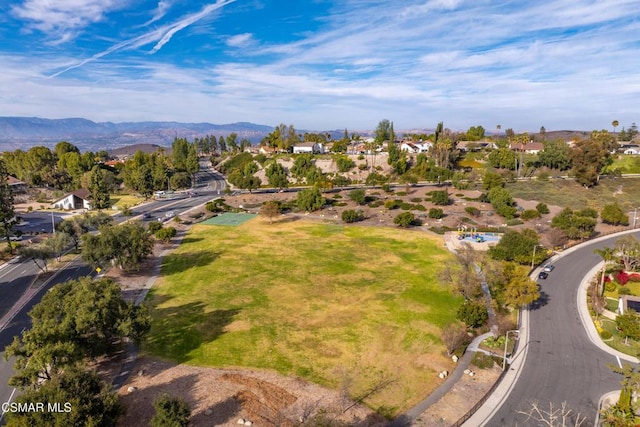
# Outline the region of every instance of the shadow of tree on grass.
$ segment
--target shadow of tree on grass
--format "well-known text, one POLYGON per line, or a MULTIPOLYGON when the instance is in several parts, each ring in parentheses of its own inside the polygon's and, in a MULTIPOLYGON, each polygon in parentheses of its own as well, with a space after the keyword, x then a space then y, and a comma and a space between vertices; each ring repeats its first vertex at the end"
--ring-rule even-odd
POLYGON ((180 273, 192 267, 199 267, 208 265, 212 263, 221 256, 222 252, 209 250, 203 250, 201 251, 197 251, 185 253, 176 253, 165 256, 162 261, 161 271, 163 275, 168 275, 180 273))

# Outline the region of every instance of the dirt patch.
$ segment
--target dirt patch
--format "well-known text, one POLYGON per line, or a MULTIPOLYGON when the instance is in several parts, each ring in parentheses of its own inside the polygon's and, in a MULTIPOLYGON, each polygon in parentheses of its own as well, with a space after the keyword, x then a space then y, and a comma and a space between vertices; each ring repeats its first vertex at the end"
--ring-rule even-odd
POLYGON ((191 426, 235 426, 240 418, 251 421, 257 426, 294 426, 322 411, 332 418, 360 426, 383 426, 387 421, 362 405, 357 405, 343 413, 344 402, 339 393, 296 379, 268 372, 207 368, 173 364, 148 358, 140 358, 137 363, 133 375, 119 393, 128 410, 119 425, 123 427, 135 427, 148 424, 154 413, 153 401, 158 394, 165 392, 172 396, 180 397, 188 402, 192 411, 191 426))
POLYGON ((500 375, 501 371, 499 367, 495 366, 490 369, 474 369, 475 376, 464 375, 449 392, 420 416, 412 425, 412 427, 422 427, 449 426, 453 424, 471 409, 490 389, 497 380, 500 375))

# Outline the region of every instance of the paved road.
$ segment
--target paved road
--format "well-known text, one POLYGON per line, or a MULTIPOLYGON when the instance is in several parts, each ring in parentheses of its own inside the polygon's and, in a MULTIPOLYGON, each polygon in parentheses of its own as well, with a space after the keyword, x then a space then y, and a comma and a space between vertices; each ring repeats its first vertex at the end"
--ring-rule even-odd
MULTIPOLYGON (((3 355, 5 347, 13 341, 13 337, 30 327, 30 321, 28 314, 32 307, 39 302, 46 291, 56 284, 84 276, 93 274, 92 268, 77 259, 63 270, 18 311, 14 318, 0 332, 0 347, 2 351, 0 358, 0 403, 7 402, 14 396, 14 389, 7 384, 8 379, 13 375, 13 361, 5 361, 3 355)), ((205 169, 199 173, 200 185, 195 190, 196 196, 190 197, 185 193, 178 193, 175 199, 158 201, 153 201, 133 209, 134 215, 140 215, 144 213, 152 213, 148 221, 158 218, 164 218, 167 211, 174 211, 177 215, 216 197, 222 193, 226 186, 224 178, 220 175, 205 169)), ((32 261, 18 261, 9 263, 0 269, 0 318, 4 316, 19 300, 39 271, 32 261)), ((121 222, 129 218, 121 215, 114 215, 115 222, 121 222)))
MULTIPOLYGON (((597 413, 599 400, 603 394, 620 388, 620 376, 612 372, 608 366, 618 364, 617 359, 594 345, 589 339, 579 316, 577 304, 577 290, 584 275, 600 262, 601 258, 593 253, 594 249, 613 245, 620 236, 586 245, 555 262, 556 267, 547 280, 540 280, 542 299, 531 311, 529 320, 530 330, 528 343, 519 343, 520 348, 528 344, 527 358, 519 378, 505 402, 485 426, 539 426, 538 422, 526 421, 526 417, 518 412, 527 410, 532 400, 548 406, 551 401, 557 406, 565 401, 574 412, 589 417, 585 425, 593 425, 597 413)), ((635 237, 640 237, 640 232, 634 232, 635 237)))

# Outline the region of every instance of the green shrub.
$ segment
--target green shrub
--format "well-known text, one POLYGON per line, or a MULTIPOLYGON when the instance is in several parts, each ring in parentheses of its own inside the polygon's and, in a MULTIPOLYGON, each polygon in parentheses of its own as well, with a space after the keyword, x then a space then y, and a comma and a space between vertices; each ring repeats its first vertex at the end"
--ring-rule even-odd
POLYGON ((358 167, 359 170, 362 171, 366 170, 369 167, 365 164, 359 164, 358 167))
POLYGON ((385 208, 391 210, 396 209, 401 205, 395 200, 388 200, 384 202, 384 206, 385 208))
POLYGON ((381 200, 376 200, 372 202, 367 205, 371 208, 376 208, 382 206, 383 206, 384 202, 381 200))
POLYGON ((428 229, 434 233, 442 235, 450 231, 455 231, 455 229, 447 226, 442 225, 444 226, 433 226, 428 229))
POLYGON ((449 197, 448 191, 447 190, 444 190, 440 191, 433 191, 431 194, 431 199, 433 203, 434 204, 440 206, 444 206, 448 205, 452 203, 452 201, 449 197))
POLYGON ((623 286, 619 286, 621 287, 618 287, 618 295, 622 296, 623 295, 631 295, 631 290, 628 288, 623 286))
POLYGON ((548 206, 544 203, 538 203, 535 208, 540 214, 547 214, 550 212, 548 206))
POLYGON ((475 366, 480 369, 489 369, 493 367, 495 363, 493 357, 489 355, 481 352, 476 352, 471 362, 475 366))
POLYGON ((162 228, 156 231, 155 235, 157 239, 163 242, 169 242, 176 234, 177 233, 175 228, 173 227, 168 227, 166 228, 162 228))
POLYGON ((365 156, 364 158, 364 155, 360 154, 361 155, 358 155, 357 159, 360 160, 364 160, 365 156))
POLYGON ((442 209, 438 208, 430 208, 428 214, 429 218, 438 219, 442 218, 444 217, 444 213, 442 209))
POLYGON ((526 210, 521 213, 520 218, 524 220, 528 220, 542 217, 539 211, 535 209, 528 209, 530 210, 526 210))
POLYGON ((148 223, 148 229, 149 233, 154 234, 159 230, 162 228, 162 223, 157 221, 152 221, 148 223))
POLYGON ((478 208, 470 206, 466 207, 465 206, 465 211, 469 214, 475 217, 481 216, 480 215, 480 211, 478 208))
POLYGON ((485 324, 488 319, 488 313, 487 309, 482 302, 468 301, 467 299, 459 308, 456 315, 457 319, 463 321, 469 328, 476 328, 485 324))
POLYGON ((346 210, 342 212, 342 220, 347 223, 352 223, 360 221, 364 219, 364 216, 361 210, 346 210))
POLYGON ((381 189, 387 193, 392 193, 394 191, 389 184, 383 184, 381 187, 381 189))
POLYGON ((513 218, 505 221, 505 222, 507 225, 508 226, 512 226, 524 224, 525 223, 521 220, 517 218, 513 218))
POLYGON ((418 203, 422 202, 422 198, 419 198, 415 197, 410 199, 410 201, 413 203, 418 203))
POLYGON ((404 212, 397 215, 394 219, 394 224, 395 224, 401 227, 408 227, 414 224, 415 223, 415 219, 414 215, 410 212, 404 212))
POLYGON ((153 402, 156 412, 150 423, 151 427, 185 427, 189 424, 189 420, 191 413, 188 403, 179 398, 173 398, 166 394, 161 394, 153 402))
POLYGON ((336 199, 342 199, 342 195, 338 194, 334 194, 333 198, 336 199))
POLYGON ((471 218, 465 217, 463 217, 459 220, 464 223, 473 225, 477 225, 477 223, 473 220, 471 218))
POLYGON ((407 194, 407 193, 403 191, 398 191, 400 192, 396 192, 396 195, 402 197, 402 196, 406 196, 407 194))
POLYGON ((600 333, 600 337, 604 340, 607 340, 612 338, 612 334, 610 331, 606 330, 602 330, 600 333))
POLYGON ((612 281, 608 282, 605 282, 605 290, 608 292, 614 292, 618 286, 612 281))
POLYGON ((400 205, 400 209, 405 210, 411 210, 413 205, 409 203, 403 202, 400 205))

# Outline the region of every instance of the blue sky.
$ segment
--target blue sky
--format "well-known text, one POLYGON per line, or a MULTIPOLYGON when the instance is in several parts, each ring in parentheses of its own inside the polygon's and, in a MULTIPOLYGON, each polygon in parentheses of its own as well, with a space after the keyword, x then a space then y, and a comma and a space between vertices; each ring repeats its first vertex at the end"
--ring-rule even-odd
POLYGON ((488 130, 512 128, 517 132, 568 129, 610 129, 612 120, 618 119, 621 127, 640 121, 640 0, 394 0, 151 0, 4 0, 0 6, 0 116, 82 117, 97 121, 161 120, 221 123, 244 121, 270 125, 285 123, 307 130, 372 129, 384 117, 393 121, 396 129, 433 128, 438 121, 457 131, 481 124, 488 130))

